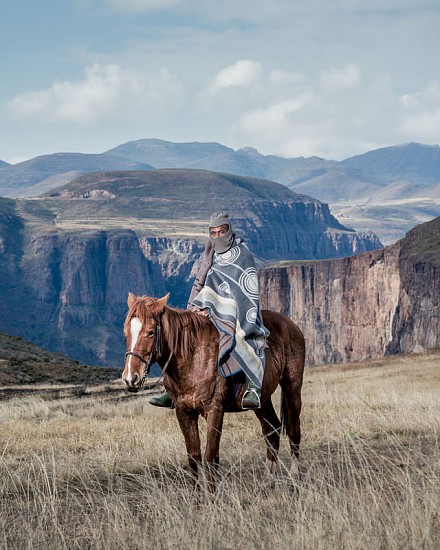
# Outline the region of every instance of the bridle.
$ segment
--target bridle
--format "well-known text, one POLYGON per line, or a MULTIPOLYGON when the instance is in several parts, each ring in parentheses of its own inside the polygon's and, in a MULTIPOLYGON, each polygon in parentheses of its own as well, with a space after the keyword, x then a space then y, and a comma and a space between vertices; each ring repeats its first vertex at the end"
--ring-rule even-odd
MULTIPOLYGON (((156 357, 156 359, 161 356, 162 352, 162 335, 161 316, 159 316, 155 319, 156 323, 156 327, 153 346, 149 354, 147 360, 141 355, 132 351, 126 352, 125 357, 130 356, 135 357, 141 361, 145 366, 143 377, 141 383, 141 388, 143 388, 146 380, 148 379, 151 368, 153 361, 153 357, 156 357)), ((144 389, 151 389, 159 384, 164 375, 173 354, 172 351, 162 371, 161 376, 157 382, 144 389)))

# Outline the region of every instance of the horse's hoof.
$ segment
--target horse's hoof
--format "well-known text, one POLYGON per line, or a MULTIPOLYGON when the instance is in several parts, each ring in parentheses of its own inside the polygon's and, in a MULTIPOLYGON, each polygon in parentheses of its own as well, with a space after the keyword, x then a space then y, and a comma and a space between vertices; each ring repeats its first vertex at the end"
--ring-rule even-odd
POLYGON ((280 473, 280 468, 279 464, 277 460, 266 459, 266 465, 267 471, 269 475, 274 476, 280 473))

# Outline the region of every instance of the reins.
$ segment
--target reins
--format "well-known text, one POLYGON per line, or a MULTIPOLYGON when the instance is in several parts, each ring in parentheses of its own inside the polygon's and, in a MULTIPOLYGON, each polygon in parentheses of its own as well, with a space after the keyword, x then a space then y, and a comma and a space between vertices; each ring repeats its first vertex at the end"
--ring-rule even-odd
POLYGON ((174 352, 171 352, 159 378, 156 382, 148 386, 144 386, 145 382, 148 378, 153 360, 153 355, 156 355, 156 358, 162 354, 162 338, 161 315, 156 320, 156 327, 154 345, 147 359, 132 351, 126 352, 125 357, 130 356, 135 357, 145 364, 145 369, 141 384, 141 389, 153 389, 159 385, 168 367, 174 352))
POLYGON ((145 375, 145 371, 142 383, 142 389, 148 390, 153 389, 158 386, 161 382, 167 369, 171 359, 173 355, 173 352, 171 352, 167 361, 163 369, 162 370, 161 375, 157 381, 152 384, 145 386, 144 385, 145 380, 148 379, 148 375, 149 374, 145 375))

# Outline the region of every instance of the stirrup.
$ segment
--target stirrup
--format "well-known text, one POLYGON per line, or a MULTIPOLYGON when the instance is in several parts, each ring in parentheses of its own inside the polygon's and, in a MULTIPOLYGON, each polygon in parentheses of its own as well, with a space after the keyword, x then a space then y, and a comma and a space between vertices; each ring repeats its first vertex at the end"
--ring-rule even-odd
POLYGON ((249 410, 260 409, 261 405, 260 391, 255 388, 247 388, 247 389, 243 396, 242 401, 242 410, 249 410))

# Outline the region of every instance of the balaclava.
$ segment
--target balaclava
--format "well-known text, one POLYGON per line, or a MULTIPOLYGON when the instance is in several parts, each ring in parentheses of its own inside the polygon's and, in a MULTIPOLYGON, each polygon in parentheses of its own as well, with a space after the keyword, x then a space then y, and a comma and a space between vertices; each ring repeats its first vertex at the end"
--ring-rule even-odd
POLYGON ((228 226, 228 230, 226 234, 220 237, 215 238, 209 237, 211 243, 215 252, 220 254, 226 252, 232 245, 234 240, 234 236, 231 223, 229 219, 229 214, 223 211, 212 213, 209 223, 209 228, 218 227, 227 224, 228 226))

